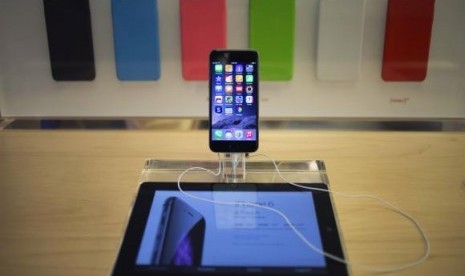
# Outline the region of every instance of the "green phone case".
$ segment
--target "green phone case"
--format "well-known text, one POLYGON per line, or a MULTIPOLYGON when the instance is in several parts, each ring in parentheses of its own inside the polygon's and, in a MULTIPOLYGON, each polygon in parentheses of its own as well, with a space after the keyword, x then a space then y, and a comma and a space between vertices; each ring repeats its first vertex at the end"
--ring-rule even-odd
POLYGON ((260 80, 282 81, 291 80, 293 75, 294 40, 295 18, 295 0, 250 0, 249 5, 249 47, 258 51, 260 59, 260 80))

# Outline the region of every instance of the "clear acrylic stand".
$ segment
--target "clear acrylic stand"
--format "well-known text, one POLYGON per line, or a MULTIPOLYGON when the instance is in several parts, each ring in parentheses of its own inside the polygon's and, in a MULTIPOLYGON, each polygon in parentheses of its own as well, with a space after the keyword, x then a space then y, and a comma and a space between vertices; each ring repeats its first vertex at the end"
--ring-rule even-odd
MULTIPOLYGON (((253 158, 248 158, 245 162, 238 160, 235 172, 231 171, 235 168, 229 167, 230 162, 226 162, 224 169, 222 174, 215 175, 201 170, 192 170, 183 175, 182 182, 224 183, 233 182, 260 183, 283 183, 285 182, 279 175, 272 161, 254 160, 258 157, 253 158), (231 177, 235 174, 235 178, 231 177)), ((147 182, 177 182, 180 175, 187 169, 195 167, 199 167, 210 170, 217 173, 221 165, 223 167, 224 159, 214 161, 212 160, 168 160, 148 159, 145 164, 141 174, 140 183, 147 182)), ((298 183, 322 183, 329 185, 324 162, 320 160, 299 160, 295 161, 281 160, 277 160, 276 163, 282 176, 290 181, 298 183)))
POLYGON ((245 182, 246 178, 246 159, 249 155, 246 153, 223 153, 218 156, 220 156, 222 169, 221 173, 223 182, 232 183, 241 183, 245 182))

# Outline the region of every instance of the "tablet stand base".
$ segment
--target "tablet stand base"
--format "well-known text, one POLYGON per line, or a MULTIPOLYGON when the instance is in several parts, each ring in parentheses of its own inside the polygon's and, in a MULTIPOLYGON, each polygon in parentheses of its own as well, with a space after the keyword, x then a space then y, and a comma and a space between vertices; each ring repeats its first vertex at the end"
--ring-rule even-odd
MULTIPOLYGON (((201 167, 209 170, 213 173, 199 170, 193 170, 184 174, 182 182, 224 183, 234 183, 232 176, 234 172, 229 170, 233 168, 229 165, 224 163, 224 159, 216 160, 170 160, 148 159, 145 163, 144 167, 141 173, 140 183, 147 182, 176 182, 182 172, 193 167, 201 167), (216 174, 223 165, 230 166, 225 168, 224 173, 216 174)), ((318 160, 276 160, 276 163, 279 168, 281 175, 290 181, 298 183, 320 183, 329 184, 324 161, 318 160)), ((237 164, 236 171, 236 182, 259 183, 284 183, 285 181, 279 176, 273 163, 268 160, 262 160, 253 158, 248 158, 246 163, 242 162, 237 164)))

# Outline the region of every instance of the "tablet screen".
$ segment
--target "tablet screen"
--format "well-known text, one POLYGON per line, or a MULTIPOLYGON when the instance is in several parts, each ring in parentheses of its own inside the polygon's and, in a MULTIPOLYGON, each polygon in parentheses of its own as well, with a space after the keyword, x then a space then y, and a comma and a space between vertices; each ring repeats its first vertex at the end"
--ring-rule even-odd
POLYGON ((216 184, 214 185, 186 185, 189 196, 182 193, 171 185, 169 189, 153 186, 151 191, 143 196, 139 195, 134 208, 130 223, 135 224, 134 230, 130 230, 130 224, 127 231, 140 236, 126 247, 123 241, 122 255, 125 247, 133 250, 133 257, 126 259, 132 261, 131 271, 142 274, 151 273, 158 275, 166 272, 196 274, 221 274, 226 272, 251 273, 260 275, 277 274, 329 274, 329 260, 319 253, 313 250, 296 234, 282 216, 267 208, 275 209, 283 213, 304 237, 318 249, 328 251, 324 238, 329 233, 322 233, 321 214, 317 209, 321 207, 321 195, 330 199, 325 192, 316 197, 314 191, 300 190, 282 185, 264 185, 244 184, 231 189, 229 184, 216 184), (246 201, 266 208, 244 204, 246 201), (198 198, 214 201, 219 203, 207 202, 198 198), (134 217, 138 217, 136 223, 134 217))

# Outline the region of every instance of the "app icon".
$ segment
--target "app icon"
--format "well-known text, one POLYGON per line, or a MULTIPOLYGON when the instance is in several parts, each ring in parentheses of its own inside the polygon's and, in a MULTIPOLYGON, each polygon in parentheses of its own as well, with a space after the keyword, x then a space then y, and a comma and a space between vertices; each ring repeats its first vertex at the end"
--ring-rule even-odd
POLYGON ((227 130, 225 133, 225 137, 226 139, 230 139, 233 138, 233 135, 231 130, 227 130))
POLYGON ((233 97, 231 96, 226 96, 225 98, 225 102, 230 104, 233 103, 233 97))
POLYGON ((233 81, 233 76, 231 75, 226 75, 225 78, 225 82, 228 83, 232 83, 233 81))
POLYGON ((227 108, 229 107, 225 108, 225 114, 226 114, 228 115, 233 114, 233 108, 231 107, 227 108))
POLYGON ((223 131, 221 130, 215 130, 214 133, 215 138, 222 138, 223 136, 223 131))
POLYGON ((246 72, 248 73, 252 73, 254 69, 254 66, 251 64, 247 64, 246 67, 246 72))
POLYGON ((242 73, 243 71, 243 66, 242 64, 239 64, 235 65, 235 72, 238 73, 242 73))
POLYGON ((215 92, 220 93, 224 90, 223 89, 222 85, 215 85, 215 92))
POLYGON ((236 85, 235 89, 236 91, 236 93, 242 93, 243 91, 243 86, 241 85, 236 85))
POLYGON ((246 87, 246 92, 249 93, 253 93, 253 86, 249 85, 247 86, 246 87))
POLYGON ((221 96, 215 96, 214 101, 216 104, 222 104, 223 102, 223 97, 221 96))
POLYGON ((235 75, 235 80, 238 84, 239 83, 243 82, 243 75, 235 75))
POLYGON ((246 103, 250 104, 253 103, 253 96, 246 96, 246 103))
POLYGON ((225 67, 225 72, 232 72, 233 70, 233 66, 230 64, 226 64, 225 67))
POLYGON ((242 104, 243 102, 243 96, 236 96, 235 99, 236 104, 242 104))
POLYGON ((246 82, 248 83, 252 83, 254 79, 253 76, 254 75, 246 75, 246 82))
POLYGON ((237 130, 236 129, 235 134, 236 139, 240 139, 243 138, 243 131, 241 130, 237 130))
POLYGON ((233 91, 233 86, 231 85, 226 85, 225 88, 225 92, 229 94, 231 94, 233 91))
POLYGON ((245 134, 246 138, 248 138, 249 139, 253 137, 253 132, 250 130, 248 130, 248 132, 247 130, 245 134))
POLYGON ((223 106, 215 106, 215 112, 218 113, 222 113, 223 108, 221 107, 223 106))
POLYGON ((221 84, 222 80, 222 75, 216 75, 215 79, 216 83, 221 84))
POLYGON ((215 64, 215 72, 218 73, 222 73, 223 66, 220 64, 215 64))
POLYGON ((243 110, 244 109, 240 106, 237 106, 236 109, 236 113, 238 114, 242 114, 243 110))

